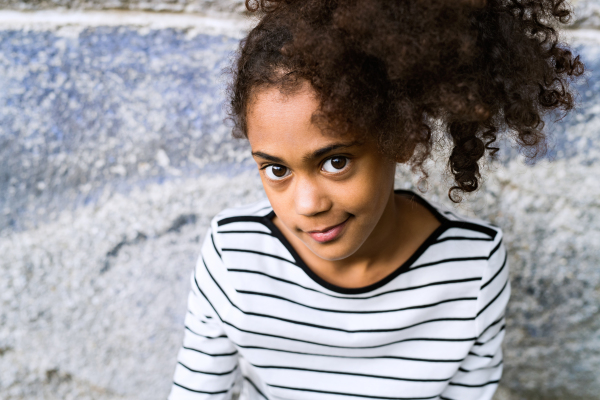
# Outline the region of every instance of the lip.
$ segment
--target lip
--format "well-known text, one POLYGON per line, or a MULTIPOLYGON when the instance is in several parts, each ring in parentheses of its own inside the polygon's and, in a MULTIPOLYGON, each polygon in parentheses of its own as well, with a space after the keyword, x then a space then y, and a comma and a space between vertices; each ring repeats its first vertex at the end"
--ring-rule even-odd
POLYGON ((312 239, 316 241, 321 243, 325 243, 333 240, 340 236, 350 217, 348 217, 345 221, 337 225, 326 228, 322 230, 317 230, 309 231, 305 232, 310 235, 312 239))

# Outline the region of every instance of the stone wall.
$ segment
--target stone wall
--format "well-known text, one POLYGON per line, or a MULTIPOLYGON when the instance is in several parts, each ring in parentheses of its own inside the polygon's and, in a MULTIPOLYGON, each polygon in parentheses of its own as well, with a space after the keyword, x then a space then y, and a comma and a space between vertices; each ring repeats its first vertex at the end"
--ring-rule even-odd
MULTIPOLYGON (((246 203, 265 196, 245 143, 232 140, 223 121, 225 70, 240 39, 252 23, 243 17, 240 1, 71 1, 65 0, 19 1, 0 1, 0 278, 0 399, 163 399, 167 395, 182 334, 189 275, 210 218, 224 207, 246 203)), ((497 399, 521 400, 600 399, 600 164, 600 8, 596 0, 581 0, 576 4, 578 16, 567 36, 590 70, 579 86, 579 108, 559 123, 547 125, 555 144, 547 158, 531 166, 506 145, 500 162, 488 166, 489 174, 482 190, 458 206, 458 211, 487 219, 503 228, 509 250, 513 293, 508 313, 505 372, 497 399)), ((432 162, 430 188, 424 196, 449 206, 443 165, 432 162)), ((398 168, 397 187, 415 188, 415 180, 406 169, 398 168)))

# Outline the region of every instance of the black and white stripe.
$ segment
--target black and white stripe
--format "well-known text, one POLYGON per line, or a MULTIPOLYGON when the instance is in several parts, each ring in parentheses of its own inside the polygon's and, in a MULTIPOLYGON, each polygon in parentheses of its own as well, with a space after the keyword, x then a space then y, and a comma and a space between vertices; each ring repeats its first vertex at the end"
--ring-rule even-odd
POLYGON ((215 217, 202 247, 201 254, 192 278, 184 340, 179 355, 170 400, 229 399, 234 386, 241 385, 241 400, 276 399, 478 399, 491 399, 502 372, 501 344, 505 330, 504 312, 510 292, 507 259, 500 229, 481 221, 467 219, 444 211, 411 192, 398 191, 422 203, 441 221, 441 225, 408 261, 383 280, 364 288, 353 289, 341 288, 321 279, 309 269, 271 221, 273 214, 267 202, 225 211, 215 217))

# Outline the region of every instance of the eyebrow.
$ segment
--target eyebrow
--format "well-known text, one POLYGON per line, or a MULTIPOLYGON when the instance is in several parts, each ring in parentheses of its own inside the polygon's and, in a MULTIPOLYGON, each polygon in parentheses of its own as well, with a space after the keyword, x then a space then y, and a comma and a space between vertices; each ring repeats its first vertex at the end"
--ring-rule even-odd
MULTIPOLYGON (((335 143, 322 148, 318 149, 307 155, 303 156, 303 161, 309 161, 321 158, 323 156, 333 151, 338 149, 347 148, 360 144, 359 140, 348 143, 335 143)), ((283 159, 275 156, 270 155, 263 152, 257 151, 252 153, 251 155, 259 157, 271 162, 278 163, 284 163, 283 159)))

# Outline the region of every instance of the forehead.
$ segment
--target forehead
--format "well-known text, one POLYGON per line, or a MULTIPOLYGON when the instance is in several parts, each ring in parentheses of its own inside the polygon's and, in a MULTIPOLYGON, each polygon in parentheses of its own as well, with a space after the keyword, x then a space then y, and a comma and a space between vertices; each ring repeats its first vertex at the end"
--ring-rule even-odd
POLYGON ((278 88, 269 88, 258 91, 249 105, 247 115, 247 135, 253 152, 259 151, 272 153, 277 152, 303 152, 340 142, 353 141, 351 137, 343 138, 324 134, 320 128, 312 121, 312 117, 318 109, 319 103, 313 90, 307 84, 298 91, 292 94, 282 94, 278 88))
POLYGON ((312 125, 311 120, 312 116, 317 109, 319 105, 313 90, 305 86, 296 92, 291 94, 284 94, 277 87, 259 89, 254 94, 251 101, 248 106, 247 115, 247 122, 248 136, 268 130, 275 127, 279 129, 297 127, 307 128, 312 125))

